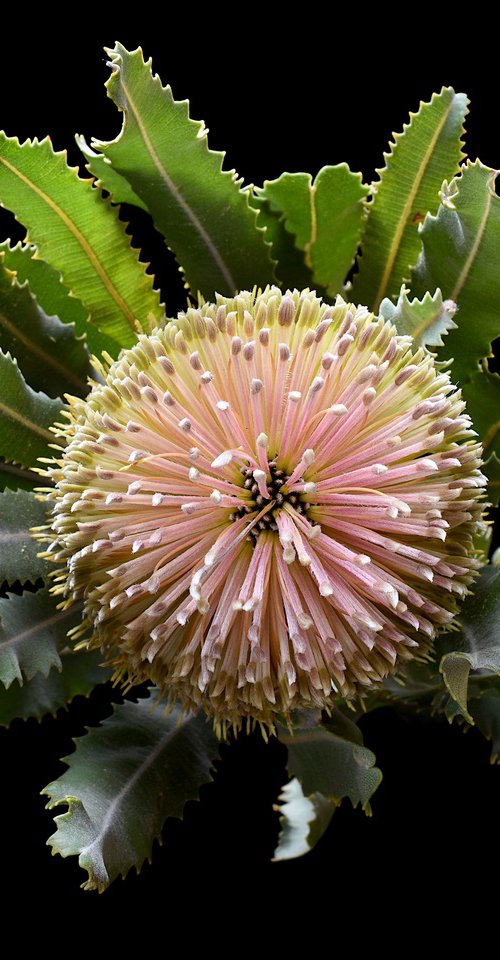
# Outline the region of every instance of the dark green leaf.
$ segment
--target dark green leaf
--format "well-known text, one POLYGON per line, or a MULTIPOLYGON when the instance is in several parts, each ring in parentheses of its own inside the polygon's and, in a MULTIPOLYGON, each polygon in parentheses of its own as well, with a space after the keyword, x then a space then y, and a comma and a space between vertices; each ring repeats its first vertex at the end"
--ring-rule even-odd
POLYGON ((29 531, 31 527, 36 527, 45 524, 47 519, 47 509, 45 503, 36 498, 35 494, 21 490, 15 491, 7 490, 0 494, 0 582, 6 580, 9 584, 17 580, 23 583, 29 580, 33 582, 40 577, 44 577, 48 570, 54 569, 54 565, 37 556, 42 551, 42 546, 34 540, 29 531))
POLYGON ((463 384, 463 394, 467 404, 467 413, 471 416, 474 428, 478 433, 484 448, 484 458, 486 462, 485 472, 491 482, 488 489, 489 499, 496 502, 499 498, 500 492, 495 484, 495 459, 500 459, 500 376, 488 370, 485 362, 483 362, 483 369, 472 377, 471 381, 463 384), (489 457, 496 458, 488 464, 489 457))
POLYGON ((53 667, 61 668, 60 652, 68 643, 67 632, 81 621, 81 607, 77 604, 66 610, 57 610, 57 600, 49 593, 49 588, 45 588, 34 593, 25 592, 21 596, 11 595, 6 599, 0 599, 0 679, 7 688, 16 679, 22 684, 24 678, 31 680, 38 672, 46 676, 53 667))
POLYGON ((413 337, 416 346, 424 346, 428 348, 443 346, 443 336, 447 334, 449 330, 456 328, 453 318, 457 308, 453 301, 443 301, 442 294, 438 288, 432 296, 428 291, 421 301, 415 297, 411 302, 408 298, 408 291, 403 284, 396 306, 388 298, 384 299, 380 305, 380 314, 395 325, 399 335, 408 335, 413 337))
POLYGON ((74 652, 64 649, 61 653, 61 670, 54 666, 45 678, 39 673, 21 686, 16 679, 7 690, 0 687, 0 726, 9 726, 14 719, 40 719, 47 714, 55 715, 60 708, 69 705, 77 695, 88 696, 96 685, 106 682, 111 677, 111 669, 101 667, 102 656, 99 650, 74 652))
POLYGON ((283 215, 277 213, 273 213, 269 203, 264 196, 253 193, 251 197, 251 203, 258 211, 257 225, 266 229, 265 238, 271 245, 273 259, 277 261, 276 273, 282 287, 292 290, 296 288, 300 290, 315 287, 312 272, 305 263, 304 254, 295 244, 294 237, 285 227, 283 215))
POLYGON ((64 405, 62 401, 49 398, 46 394, 32 390, 26 383, 15 361, 9 354, 5 355, 0 350, 0 454, 8 461, 12 461, 24 467, 33 467, 39 457, 49 454, 48 445, 56 440, 49 428, 59 417, 64 405))
MULTIPOLYGON (((359 272, 353 281, 352 299, 377 311, 383 298, 397 296, 402 283, 410 278, 410 269, 416 261, 421 247, 418 226, 428 212, 435 213, 439 204, 438 193, 444 179, 453 177, 463 156, 462 151, 463 122, 467 111, 467 97, 463 94, 456 94, 452 88, 443 88, 440 94, 434 94, 429 103, 421 103, 417 114, 410 114, 410 123, 404 126, 403 134, 394 134, 394 142, 389 145, 389 153, 383 154, 387 165, 377 172, 380 178, 372 187, 373 197, 368 208, 369 213, 362 245, 362 255, 359 265, 359 272)), ((427 284, 419 294, 441 287, 445 296, 457 300, 443 283, 427 284)))
POLYGON ((218 742, 205 716, 182 716, 178 706, 167 716, 161 704, 153 710, 158 694, 153 690, 149 697, 136 703, 127 702, 116 708, 112 717, 77 741, 75 752, 66 761, 70 767, 60 778, 47 786, 43 792, 50 797, 49 808, 68 804, 68 811, 56 817, 57 831, 49 840, 54 850, 64 856, 78 854, 80 866, 89 873, 83 888, 103 890, 119 875, 125 875, 134 865, 138 871, 146 858, 150 858, 154 839, 159 837, 164 821, 170 816, 181 817, 186 800, 198 799, 199 787, 211 779, 211 768, 218 754, 218 742))
POLYGON ((77 336, 85 336, 90 354, 99 355, 106 349, 114 358, 118 354, 120 347, 117 341, 103 333, 90 321, 89 314, 81 302, 61 282, 60 274, 46 262, 39 258, 35 244, 25 244, 19 243, 12 248, 8 240, 0 244, 0 263, 15 274, 20 285, 27 281, 39 305, 48 316, 57 316, 64 324, 74 324, 77 336))
POLYGON ((32 491, 34 487, 40 486, 40 477, 32 471, 23 469, 5 461, 4 459, 0 457, 0 490, 4 490, 10 488, 15 490, 20 489, 32 491))
POLYGON ((75 338, 73 327, 64 324, 54 317, 47 317, 38 305, 26 284, 21 286, 0 267, 0 348, 16 357, 26 379, 35 390, 43 391, 54 398, 69 392, 81 395, 87 392, 86 378, 90 371, 88 354, 82 341, 75 338))
POLYGON ((500 567, 488 566, 483 569, 480 577, 473 587, 473 594, 467 598, 460 613, 461 629, 459 634, 449 633, 440 641, 445 652, 441 660, 440 667, 447 688, 452 698, 458 705, 462 714, 469 723, 474 722, 467 707, 469 675, 471 670, 500 674, 500 567))
POLYGON ((337 710, 328 725, 317 723, 311 726, 304 724, 295 727, 293 735, 281 728, 278 739, 288 747, 288 769, 294 780, 282 792, 286 802, 279 808, 282 816, 282 829, 274 859, 287 859, 299 856, 311 849, 327 827, 335 809, 344 797, 349 797, 354 807, 360 803, 365 811, 370 813, 369 800, 381 782, 382 772, 376 767, 374 754, 364 746, 361 732, 354 722, 337 710))
POLYGON ((60 272, 64 283, 82 302, 91 315, 92 322, 123 346, 135 344, 137 332, 149 331, 162 316, 157 294, 152 289, 151 279, 138 259, 117 213, 90 181, 79 179, 77 168, 68 168, 65 153, 54 151, 49 139, 28 141, 21 145, 17 139, 0 134, 0 200, 28 229, 30 242, 35 242, 41 256, 60 272))
POLYGON ((500 754, 500 690, 491 689, 485 691, 481 696, 470 701, 470 710, 475 724, 484 736, 491 741, 491 762, 498 762, 500 754))
POLYGON ((360 240, 363 223, 363 202, 368 189, 362 183, 361 174, 352 173, 345 162, 335 166, 326 166, 321 169, 313 183, 311 175, 304 173, 284 173, 275 181, 266 181, 262 189, 257 189, 257 194, 267 200, 272 211, 281 215, 286 228, 295 238, 296 246, 304 252, 306 264, 313 272, 313 283, 326 289, 329 296, 333 296, 341 291, 347 274, 353 263, 360 240))
POLYGON ((477 373, 482 359, 491 354, 491 340, 500 335, 500 271, 498 267, 498 251, 500 247, 500 201, 494 190, 496 172, 478 162, 465 164, 460 175, 449 184, 444 184, 441 194, 442 202, 436 216, 427 216, 421 230, 423 252, 413 273, 412 290, 419 297, 427 290, 439 287, 445 296, 459 304, 455 319, 457 326, 447 337, 444 356, 454 358, 453 377, 463 384, 477 373))
POLYGON ((101 151, 111 162, 114 173, 109 182, 102 164, 100 170, 102 184, 114 200, 115 173, 128 181, 134 193, 149 210, 156 226, 176 255, 192 292, 212 299, 215 292, 231 296, 239 289, 252 289, 255 284, 262 286, 271 281, 274 273, 263 233, 256 227, 256 212, 249 205, 247 192, 241 189, 234 171, 222 171, 223 154, 208 150, 205 126, 189 118, 188 101, 174 101, 170 87, 163 87, 158 76, 152 74, 151 61, 145 63, 140 49, 131 53, 118 43, 114 50, 108 51, 111 58, 112 73, 107 85, 109 95, 124 115, 123 128, 118 137, 109 143, 93 141, 92 146, 101 151))

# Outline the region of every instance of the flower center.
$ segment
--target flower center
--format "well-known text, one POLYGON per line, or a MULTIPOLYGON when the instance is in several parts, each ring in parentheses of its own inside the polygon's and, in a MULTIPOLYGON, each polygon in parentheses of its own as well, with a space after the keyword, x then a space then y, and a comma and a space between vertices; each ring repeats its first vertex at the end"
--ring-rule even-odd
POLYGON ((268 463, 268 474, 264 476, 264 471, 257 471, 249 467, 241 467, 241 473, 244 477, 243 488, 250 491, 252 498, 243 506, 231 513, 229 519, 235 521, 257 511, 261 511, 266 505, 274 504, 258 521, 249 531, 246 539, 254 545, 263 531, 278 531, 277 517, 287 503, 298 513, 302 515, 310 522, 307 516, 311 503, 300 500, 300 494, 296 491, 290 492, 287 488, 287 482, 290 478, 283 469, 278 466, 276 454, 274 459, 268 463))

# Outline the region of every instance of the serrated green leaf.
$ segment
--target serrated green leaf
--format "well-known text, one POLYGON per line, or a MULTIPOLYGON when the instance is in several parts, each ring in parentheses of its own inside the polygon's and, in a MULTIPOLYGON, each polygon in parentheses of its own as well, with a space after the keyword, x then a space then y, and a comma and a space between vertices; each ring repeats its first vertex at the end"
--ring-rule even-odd
POLYGON ((436 216, 427 216, 421 230, 423 250, 412 276, 412 291, 419 297, 426 290, 440 287, 444 296, 456 302, 459 308, 455 317, 457 328, 451 331, 446 341, 446 355, 454 358, 453 377, 463 384, 477 373, 482 359, 491 355, 491 341, 500 334, 500 272, 498 268, 498 251, 500 247, 500 200, 494 192, 496 172, 477 161, 463 166, 461 174, 449 184, 444 184, 441 194, 442 202, 436 216))
POLYGON ((86 169, 96 180, 96 184, 107 191, 110 195, 113 203, 127 203, 140 208, 148 212, 147 206, 134 192, 129 182, 115 170, 110 161, 106 156, 91 149, 83 135, 76 135, 75 139, 79 148, 87 160, 86 169))
POLYGON ((21 685, 16 679, 7 690, 0 687, 0 726, 8 727, 14 719, 39 719, 48 714, 55 715, 60 708, 68 706, 77 695, 88 696, 97 685, 105 682, 111 678, 112 670, 101 666, 102 654, 97 650, 76 652, 64 649, 61 653, 61 669, 53 667, 45 678, 39 673, 21 685))
MULTIPOLYGON (((421 248, 418 226, 428 212, 435 213, 439 204, 439 193, 443 180, 454 177, 462 156, 463 121, 467 112, 467 98, 449 87, 434 95, 429 103, 421 103, 418 113, 410 115, 410 123, 405 125, 402 134, 395 134, 388 153, 383 155, 387 165, 377 172, 380 178, 372 187, 372 199, 368 206, 368 217, 362 244, 362 256, 359 263, 359 273, 354 277, 351 297, 354 302, 365 304, 376 311, 384 298, 397 296, 402 283, 409 279, 411 267, 415 264, 421 248)), ((418 291, 419 296, 440 286, 445 296, 457 300, 439 280, 418 291)))
POLYGON ((24 467, 30 467, 35 465, 38 457, 48 455, 48 443, 53 443, 55 438, 48 428, 59 416, 64 405, 62 401, 49 398, 46 394, 32 390, 26 383, 14 359, 0 350, 0 453, 8 461, 12 461, 24 467))
POLYGON ((183 716, 178 706, 167 716, 161 704, 154 709, 158 692, 153 690, 149 697, 136 703, 128 702, 115 708, 115 713, 97 729, 92 729, 76 742, 76 751, 65 760, 69 768, 60 778, 47 786, 43 792, 50 797, 49 808, 68 804, 69 811, 56 817, 57 831, 48 841, 61 856, 78 855, 80 866, 89 873, 83 888, 102 891, 119 875, 126 875, 134 865, 138 871, 145 860, 150 858, 154 839, 159 838, 164 821, 170 816, 181 817, 186 800, 198 798, 200 786, 211 779, 211 769, 218 754, 218 742, 205 716, 183 716))
POLYGON ((264 196, 252 193, 250 203, 258 210, 257 225, 266 230, 265 238, 271 245, 272 257, 277 262, 276 273, 281 286, 292 290, 296 288, 300 290, 314 287, 313 272, 305 265, 304 253, 295 244, 294 237, 285 227, 283 214, 273 212, 269 203, 264 196))
POLYGON ((375 765, 375 755, 364 746, 361 732, 354 722, 337 710, 328 725, 313 722, 296 726, 293 733, 279 729, 279 740, 288 747, 288 770, 293 779, 280 796, 286 801, 279 807, 282 818, 282 828, 274 857, 275 860, 289 859, 303 854, 312 848, 327 827, 333 813, 344 797, 348 797, 354 806, 361 804, 366 813, 370 812, 369 801, 382 779, 381 771, 375 765))
POLYGON ((27 285, 21 286, 0 267, 0 348, 16 357, 26 379, 34 389, 57 397, 69 392, 81 395, 87 392, 86 378, 90 371, 88 354, 82 341, 75 338, 74 328, 63 324, 57 318, 46 316, 36 302, 27 285))
MULTIPOLYGON (((263 233, 256 227, 256 211, 249 205, 247 192, 242 189, 234 171, 222 171, 223 154, 209 150, 204 125, 189 118, 188 101, 174 101, 170 87, 163 87, 158 76, 152 74, 151 61, 145 63, 141 49, 131 53, 119 44, 110 52, 112 72, 106 85, 110 97, 124 116, 122 131, 113 142, 92 141, 92 145, 111 161, 113 171, 127 180, 133 191, 149 211, 157 228, 177 257, 190 290, 212 300, 215 292, 231 296, 239 289, 263 286, 273 280, 274 271, 263 233)), ((100 168, 102 185, 112 196, 116 180, 108 179, 103 164, 100 168)))
POLYGON ((416 346, 434 347, 443 346, 443 341, 442 337, 457 326, 453 319, 456 312, 456 304, 452 301, 443 301, 442 293, 438 288, 432 296, 428 291, 421 301, 415 297, 411 302, 408 298, 408 290, 403 284, 396 305, 386 297, 380 304, 380 315, 396 326, 398 334, 412 336, 416 346))
POLYGON ((37 247, 33 244, 25 244, 19 243, 12 247, 8 240, 0 244, 0 262, 7 269, 15 273, 19 285, 27 282, 39 305, 48 316, 56 316, 65 324, 73 324, 78 336, 85 336, 90 354, 100 355, 104 349, 114 357, 118 355, 120 348, 119 344, 101 331, 90 321, 89 314, 81 302, 63 285, 59 273, 47 263, 38 257, 37 247))
POLYGON ((60 272, 64 283, 84 305, 91 315, 92 322, 123 346, 133 346, 137 333, 150 330, 162 317, 157 294, 153 291, 151 279, 139 261, 116 211, 89 180, 80 179, 77 168, 68 168, 65 152, 55 152, 49 140, 27 141, 21 145, 17 139, 0 134, 0 202, 14 213, 28 229, 30 242, 35 243, 42 258, 60 272))
POLYGON ((36 542, 30 534, 29 528, 44 525, 47 519, 47 508, 45 503, 36 498, 35 494, 21 490, 15 491, 7 490, 0 494, 0 581, 12 583, 17 580, 23 583, 29 581, 34 582, 37 578, 46 576, 48 570, 54 569, 54 565, 36 555, 42 550, 40 544, 36 542))
POLYGON ((471 670, 500 674, 500 567, 488 566, 483 569, 480 577, 473 587, 473 593, 467 597, 460 614, 461 629, 459 634, 451 633, 442 638, 440 645, 445 651, 440 663, 440 670, 449 693, 458 706, 461 713, 469 723, 474 722, 468 708, 468 693, 469 675, 471 670))
POLYGON ((68 643, 67 632, 81 621, 81 605, 75 605, 65 610, 57 610, 57 603, 47 587, 34 593, 25 592, 21 596, 13 595, 0 599, 0 679, 6 688, 16 679, 22 684, 24 679, 31 680, 38 672, 46 676, 53 667, 61 668, 60 652, 68 643))
POLYGON ((369 189, 362 182, 361 174, 352 173, 345 162, 334 166, 325 166, 320 170, 313 183, 311 175, 306 173, 285 173, 273 181, 266 181, 262 189, 256 188, 257 195, 268 201, 272 211, 281 215, 287 230, 294 236, 297 247, 304 252, 306 264, 313 272, 313 285, 321 285, 331 297, 340 292, 348 272, 353 263, 360 240, 364 216, 363 202, 369 189))

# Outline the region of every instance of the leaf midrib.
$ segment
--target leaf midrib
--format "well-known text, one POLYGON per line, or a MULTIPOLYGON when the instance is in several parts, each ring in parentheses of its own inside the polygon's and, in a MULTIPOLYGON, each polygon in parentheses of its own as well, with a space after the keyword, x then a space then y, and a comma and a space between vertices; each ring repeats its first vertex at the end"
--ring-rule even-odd
POLYGON ((92 247, 76 225, 59 205, 27 176, 4 157, 0 156, 0 162, 31 189, 62 221, 78 243, 108 292, 117 305, 134 332, 135 333, 142 329, 138 324, 134 315, 123 298, 114 285, 92 247))
POLYGON ((4 414, 8 418, 22 424, 25 428, 51 442, 54 440, 54 435, 44 428, 32 421, 28 420, 15 410, 1 402, 0 403, 0 414, 4 414))
POLYGON ((178 204, 183 210, 204 243, 212 259, 220 271, 230 290, 236 291, 237 287, 231 273, 220 252, 196 214, 173 181, 165 168, 156 151, 142 121, 138 110, 127 86, 121 70, 120 75, 122 88, 126 98, 128 107, 133 116, 147 151, 167 188, 178 204))
POLYGON ((405 204, 392 242, 390 250, 374 302, 374 311, 377 312, 387 289, 387 285, 393 269, 399 250, 402 238, 414 200, 417 194, 435 148, 436 143, 449 116, 455 100, 454 94, 448 107, 435 131, 420 165, 419 170, 405 204))
POLYGON ((0 309, 0 325, 4 327, 9 333, 22 343, 36 356, 43 360, 46 364, 50 366, 63 377, 70 381, 81 390, 85 388, 85 384, 75 375, 71 369, 59 363, 57 359, 27 337, 20 329, 10 322, 3 312, 0 309))
POLYGON ((182 725, 169 730, 161 737, 156 746, 145 758, 130 778, 124 784, 121 789, 108 806, 107 811, 98 834, 91 843, 84 847, 80 852, 80 857, 86 855, 102 842, 114 820, 115 814, 121 805, 123 800, 133 789, 136 784, 147 770, 152 766, 173 738, 177 735, 184 725, 190 719, 186 719, 182 725))
POLYGON ((27 628, 16 635, 0 642, 0 649, 11 646, 15 646, 21 641, 34 634, 50 627, 55 624, 60 622, 70 616, 74 615, 74 609, 70 609, 61 611, 43 621, 39 621, 31 627, 27 628))

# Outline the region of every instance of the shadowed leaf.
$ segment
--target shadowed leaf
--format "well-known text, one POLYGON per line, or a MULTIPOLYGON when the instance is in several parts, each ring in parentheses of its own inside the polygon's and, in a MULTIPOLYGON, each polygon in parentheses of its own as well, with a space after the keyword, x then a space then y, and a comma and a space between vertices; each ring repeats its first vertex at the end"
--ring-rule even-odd
POLYGON ((159 835, 168 816, 181 817, 187 799, 198 799, 200 785, 210 780, 212 766, 218 754, 218 742, 204 715, 182 717, 178 706, 167 716, 161 705, 153 709, 158 693, 153 690, 149 697, 136 703, 128 702, 116 707, 113 715, 76 742, 75 752, 65 760, 70 768, 57 780, 48 785, 43 792, 50 797, 48 808, 67 804, 69 811, 56 817, 57 831, 49 840, 54 850, 64 856, 77 855, 81 867, 89 873, 83 888, 103 890, 119 875, 126 875, 134 865, 138 871, 145 860, 151 857, 153 842, 159 835))
POLYGON ((0 350, 0 452, 5 459, 25 467, 35 466, 38 457, 45 456, 51 451, 47 448, 55 439, 49 428, 59 417, 64 405, 62 401, 49 398, 46 394, 32 390, 26 383, 14 359, 8 354, 4 354, 0 350))

